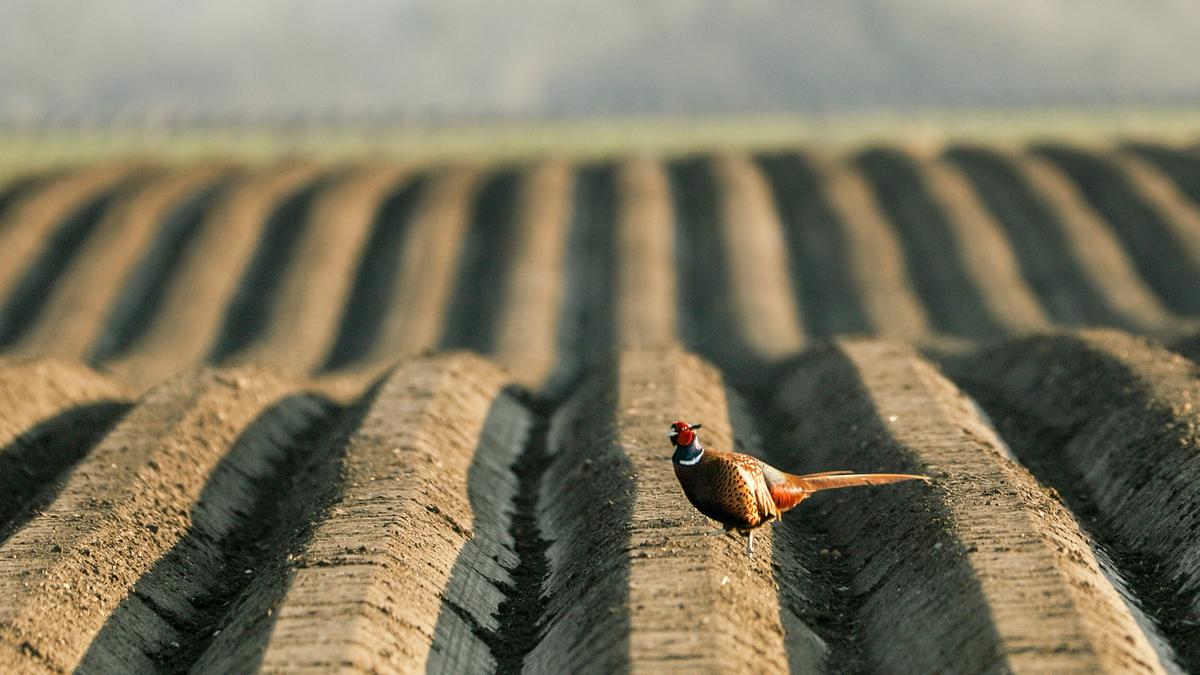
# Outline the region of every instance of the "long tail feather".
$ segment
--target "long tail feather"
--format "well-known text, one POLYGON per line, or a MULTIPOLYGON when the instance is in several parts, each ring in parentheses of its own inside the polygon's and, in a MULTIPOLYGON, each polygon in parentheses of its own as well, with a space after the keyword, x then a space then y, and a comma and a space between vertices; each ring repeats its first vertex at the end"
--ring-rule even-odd
POLYGON ((903 474, 857 474, 849 473, 839 474, 826 473, 798 476, 789 476, 789 483, 796 485, 810 492, 815 492, 823 490, 868 485, 880 485, 913 480, 922 480, 928 483, 930 479, 926 476, 903 474))
POLYGON ((787 483, 771 485, 770 490, 772 498, 781 512, 788 511, 813 493, 824 490, 860 486, 880 485, 913 480, 931 481, 927 476, 904 474, 856 474, 846 471, 832 471, 803 475, 785 474, 787 483))

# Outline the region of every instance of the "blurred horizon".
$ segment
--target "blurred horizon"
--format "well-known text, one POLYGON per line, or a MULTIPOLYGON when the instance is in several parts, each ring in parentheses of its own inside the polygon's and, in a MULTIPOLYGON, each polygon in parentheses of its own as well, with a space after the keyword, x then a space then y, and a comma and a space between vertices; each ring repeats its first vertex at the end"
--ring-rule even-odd
POLYGON ((540 0, 510 6, 474 0, 455 2, 360 0, 351 6, 315 0, 199 3, 123 0, 85 4, 54 0, 9 0, 0 11, 0 122, 8 126, 102 125, 277 125, 313 121, 335 123, 406 122, 434 123, 798 114, 817 118, 853 114, 904 114, 930 111, 1188 106, 1200 103, 1200 5, 1179 0, 1120 1, 1030 0, 994 4, 977 0, 850 0, 834 3, 749 0, 737 4, 680 0, 556 3, 540 0))

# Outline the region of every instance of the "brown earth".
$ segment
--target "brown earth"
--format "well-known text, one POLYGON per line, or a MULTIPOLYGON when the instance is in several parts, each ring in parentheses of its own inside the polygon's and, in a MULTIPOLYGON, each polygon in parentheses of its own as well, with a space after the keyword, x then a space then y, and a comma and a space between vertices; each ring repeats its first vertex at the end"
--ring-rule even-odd
POLYGON ((175 166, 122 162, 19 177, 0 191, 0 547, 0 672, 101 672, 1200 672, 1200 238, 1200 160, 1187 150, 1142 142, 1111 149, 874 146, 845 156, 797 151, 630 158, 579 166, 563 156, 507 166, 289 162, 254 169, 230 163, 175 166), (755 558, 686 503, 671 470, 665 427, 677 417, 703 423, 707 446, 753 453, 787 470, 919 471, 934 481, 819 494, 761 534, 755 558))

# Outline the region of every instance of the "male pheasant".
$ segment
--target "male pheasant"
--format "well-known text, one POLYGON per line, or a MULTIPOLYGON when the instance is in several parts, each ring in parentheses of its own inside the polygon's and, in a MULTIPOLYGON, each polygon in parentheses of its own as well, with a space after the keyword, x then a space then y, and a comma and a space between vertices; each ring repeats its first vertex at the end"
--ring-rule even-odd
POLYGON ((667 436, 676 448, 672 459, 675 473, 689 501, 704 515, 721 523, 727 532, 734 530, 747 537, 747 555, 753 556, 753 534, 755 529, 780 518, 783 513, 793 508, 810 495, 821 490, 866 485, 879 485, 911 480, 930 481, 926 476, 903 474, 857 474, 847 471, 832 471, 803 475, 794 475, 783 472, 753 457, 738 453, 707 450, 699 443, 697 431, 702 425, 677 421, 672 424, 667 436))

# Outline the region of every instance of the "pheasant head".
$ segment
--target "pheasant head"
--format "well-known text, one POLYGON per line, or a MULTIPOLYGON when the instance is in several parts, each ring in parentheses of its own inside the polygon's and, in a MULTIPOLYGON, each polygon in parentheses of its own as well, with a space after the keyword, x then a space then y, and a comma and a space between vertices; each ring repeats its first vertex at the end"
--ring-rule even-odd
POLYGON ((668 433, 668 437, 673 445, 685 447, 690 446, 695 439, 697 435, 695 431, 701 428, 701 424, 691 425, 682 421, 677 421, 671 424, 668 433))

